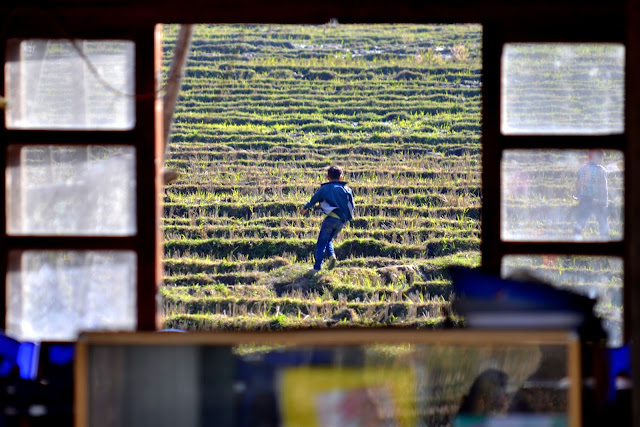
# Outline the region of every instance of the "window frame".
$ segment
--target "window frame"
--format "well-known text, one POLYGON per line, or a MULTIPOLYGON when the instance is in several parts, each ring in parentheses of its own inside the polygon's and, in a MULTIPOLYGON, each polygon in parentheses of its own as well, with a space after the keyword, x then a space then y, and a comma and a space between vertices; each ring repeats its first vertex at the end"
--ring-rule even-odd
MULTIPOLYGON (((138 93, 153 93, 161 63, 160 36, 153 42, 156 23, 323 24, 334 18, 343 23, 421 23, 450 24, 479 23, 483 26, 482 188, 499 189, 500 153, 507 148, 607 148, 623 150, 627 165, 640 158, 640 149, 627 142, 640 132, 633 118, 640 116, 640 102, 634 98, 632 78, 626 81, 625 134, 613 137, 581 137, 504 136, 500 134, 500 64, 502 44, 506 42, 619 42, 627 47, 626 75, 630 76, 640 65, 633 54, 640 37, 626 30, 640 22, 639 0, 541 2, 532 0, 515 3, 508 0, 492 0, 481 2, 462 0, 453 4, 435 0, 418 3, 408 0, 398 2, 329 0, 321 3, 305 3, 283 0, 274 5, 252 0, 240 0, 232 5, 216 1, 188 0, 179 4, 167 0, 109 5, 87 1, 68 3, 55 0, 43 8, 27 9, 0 7, 0 19, 4 25, 3 37, 51 37, 65 31, 65 36, 93 38, 122 38, 136 41, 136 84, 138 93)), ((162 146, 162 115, 154 115, 153 110, 161 111, 161 100, 139 101, 136 105, 136 127, 130 132, 7 131, 0 125, 0 138, 7 143, 41 144, 104 143, 132 144, 137 147, 138 211, 138 234, 129 240, 120 238, 89 241, 85 238, 44 239, 7 237, 3 223, 0 227, 0 268, 7 273, 6 248, 76 248, 102 246, 134 248, 139 255, 139 330, 151 329, 156 310, 155 291, 161 280, 160 261, 162 255, 160 217, 161 178, 158 164, 151 165, 152 153, 162 146), (153 221, 143 221, 150 214, 154 214, 153 221)), ((525 242, 501 242, 499 230, 500 196, 498 191, 483 191, 481 248, 483 269, 498 274, 502 254, 541 253, 611 255, 624 257, 625 307, 632 307, 631 299, 640 301, 640 295, 632 296, 631 283, 640 278, 640 267, 631 262, 634 255, 640 256, 640 225, 634 226, 632 218, 640 212, 640 173, 630 169, 625 172, 625 230, 622 242, 592 243, 525 242)), ((632 313, 629 309, 625 311, 625 335, 630 338, 632 313)), ((3 293, 0 297, 0 315, 6 310, 3 293)), ((3 181, 0 185, 0 195, 5 195, 3 181)), ((640 326, 640 312, 633 319, 640 326)), ((3 151, 0 158, 6 164, 7 160, 3 151)), ((4 56, 4 44, 0 51, 4 56)))
MULTIPOLYGON (((636 193, 627 167, 625 167, 624 186, 624 232, 622 240, 605 242, 502 241, 501 236, 501 161, 503 151, 511 149, 533 150, 538 149, 593 149, 598 148, 623 151, 625 165, 630 164, 631 157, 627 142, 630 138, 628 127, 629 78, 625 77, 625 126, 622 134, 606 135, 507 135, 501 134, 501 102, 502 52, 505 44, 521 42, 532 43, 618 43, 626 47, 626 35, 623 27, 615 24, 615 20, 605 21, 596 27, 593 18, 581 20, 574 19, 571 23, 551 17, 544 22, 514 26, 505 22, 483 27, 483 62, 482 189, 491 188, 496 191, 483 191, 483 216, 481 236, 482 269, 493 274, 500 274, 502 258, 507 255, 585 255, 618 257, 623 259, 623 307, 630 307, 631 272, 627 252, 629 237, 633 230, 628 214, 631 194, 636 193)), ((623 333, 625 341, 630 340, 631 326, 631 310, 627 309, 623 311, 623 333)), ((625 49, 625 76, 630 76, 629 61, 629 52, 625 49)))
MULTIPOLYGON (((156 74, 162 61, 159 37, 154 47, 154 26, 158 23, 207 23, 324 24, 334 17, 341 23, 480 23, 483 27, 482 188, 494 191, 483 191, 481 248, 483 269, 499 274, 501 253, 536 252, 615 254, 624 256, 624 331, 626 339, 640 340, 640 308, 640 289, 633 288, 640 280, 640 174, 640 168, 625 168, 624 237, 620 243, 500 243, 499 230, 499 170, 500 154, 505 145, 519 142, 512 136, 506 143, 500 135, 499 83, 501 41, 611 41, 624 43, 626 47, 626 76, 640 75, 640 4, 640 0, 565 0, 561 1, 461 0, 455 2, 398 0, 392 3, 375 0, 304 2, 289 0, 267 3, 254 0, 239 0, 233 3, 201 0, 103 3, 86 0, 70 2, 52 0, 43 5, 27 8, 3 4, 0 8, 3 38, 22 36, 30 37, 60 35, 61 27, 76 37, 133 38, 137 47, 137 87, 140 94, 155 90, 156 74)), ((160 196, 162 184, 158 165, 152 163, 155 151, 161 158, 162 138, 161 100, 137 103, 136 130, 118 136, 114 133, 50 132, 8 132, 0 125, 0 141, 14 143, 67 144, 77 142, 134 144, 139 147, 137 171, 138 234, 127 242, 107 239, 101 242, 79 237, 39 241, 35 238, 7 238, 4 221, 0 221, 0 273, 6 274, 8 249, 34 246, 79 248, 100 245, 134 247, 138 255, 138 330, 154 329, 156 312, 155 291, 161 280, 160 260, 162 256, 160 217, 160 196)), ((640 158, 640 80, 627 78, 625 92, 625 133, 609 148, 620 147, 625 154, 625 164, 632 165, 640 158)), ((605 140, 580 137, 581 142, 567 138, 558 148, 597 148, 605 140)), ((4 327, 6 308, 5 293, 0 291, 0 327, 4 327)), ((633 404, 636 418, 640 417, 640 393, 634 393, 633 404)), ((633 346, 633 364, 640 364, 640 348, 633 346)), ((523 137, 517 147, 534 147, 534 142, 523 137)), ((552 138, 538 138, 537 147, 554 143, 552 138)), ((5 196, 4 174, 0 175, 0 196, 5 196)), ((640 385, 640 369, 634 369, 634 382, 640 385)), ((0 56, 4 57, 4 39, 0 36, 0 56)), ((0 162, 6 164, 6 152, 0 149, 0 162)))
MULTIPOLYGON (((7 310, 6 279, 8 271, 17 260, 21 252, 27 250, 128 250, 137 254, 136 281, 137 330, 155 330, 157 326, 156 290, 162 281, 161 268, 162 249, 161 244, 161 194, 162 180, 157 159, 162 157, 162 138, 157 126, 162 119, 161 101, 156 92, 161 63, 161 29, 148 25, 134 28, 108 30, 100 27, 90 30, 65 27, 65 32, 43 28, 34 29, 27 26, 6 34, 0 45, 0 57, 9 60, 6 43, 7 38, 44 39, 130 40, 135 43, 135 126, 129 130, 47 130, 7 129, 5 125, 5 113, 0 114, 0 140, 4 143, 0 153, 0 164, 7 166, 17 161, 16 154, 8 153, 10 146, 50 145, 54 146, 121 145, 130 146, 135 149, 136 203, 136 233, 129 236, 102 236, 69 235, 61 236, 19 235, 8 235, 6 225, 7 196, 6 191, 6 174, 0 174, 0 197, 6 201, 2 211, 4 220, 0 222, 0 267, 4 273, 5 291, 0 293, 0 329, 5 329, 7 310)), ((4 89, 5 67, 0 67, 0 78, 4 89)))

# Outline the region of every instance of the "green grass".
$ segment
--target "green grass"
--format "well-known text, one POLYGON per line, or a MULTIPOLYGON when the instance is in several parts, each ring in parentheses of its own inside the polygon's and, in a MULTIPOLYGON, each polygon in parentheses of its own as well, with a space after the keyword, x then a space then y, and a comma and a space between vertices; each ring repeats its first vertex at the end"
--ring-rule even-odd
MULTIPOLYGON (((262 330, 349 326, 440 327, 451 295, 448 265, 479 266, 479 250, 481 191, 481 30, 479 26, 356 25, 298 26, 197 26, 173 125, 168 167, 178 170, 181 178, 165 188, 165 285, 162 290, 166 326, 198 330, 262 330), (304 217, 298 211, 322 182, 325 168, 334 162, 343 166, 356 198, 356 216, 335 241, 339 263, 334 271, 308 277, 321 218, 316 212, 304 217)), ((558 234, 571 232, 571 193, 575 170, 563 163, 561 154, 545 151, 504 166, 506 182, 527 183, 506 194, 504 212, 512 218, 514 230, 534 235, 545 227, 558 234), (552 209, 559 211, 563 221, 531 221, 552 209)), ((166 73, 178 27, 165 26, 166 73)), ((614 236, 622 234, 621 218, 615 216, 622 200, 613 198, 611 224, 614 236)), ((612 194, 622 189, 622 171, 611 170, 609 183, 612 194)), ((620 306, 611 300, 600 310, 607 319, 615 319, 620 306)), ((607 286, 617 288, 616 272, 607 286)), ((613 157, 606 159, 611 165, 622 160, 613 157)))
MULTIPOLYGON (((171 153, 167 166, 177 169, 182 177, 165 190, 165 286, 163 290, 167 326, 195 329, 279 329, 349 325, 437 326, 451 295, 447 264, 478 265, 480 201, 480 28, 476 26, 405 26, 378 26, 198 26, 173 124, 171 153), (335 243, 339 262, 336 270, 308 278, 321 217, 316 214, 301 216, 297 211, 323 180, 323 170, 334 161, 344 167, 358 205, 356 218, 340 235, 335 243)), ((165 27, 165 51, 170 54, 177 30, 174 26, 165 27)))

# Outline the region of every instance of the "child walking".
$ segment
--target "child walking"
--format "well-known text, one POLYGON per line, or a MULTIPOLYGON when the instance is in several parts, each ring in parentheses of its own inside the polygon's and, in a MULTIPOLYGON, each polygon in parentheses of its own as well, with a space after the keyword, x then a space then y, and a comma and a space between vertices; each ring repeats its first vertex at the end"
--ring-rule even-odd
POLYGON ((342 181, 343 175, 343 170, 338 166, 330 166, 327 170, 327 178, 328 182, 323 183, 320 188, 312 197, 308 203, 303 206, 300 210, 301 214, 306 214, 310 208, 320 202, 320 208, 326 216, 322 223, 318 237, 315 255, 315 262, 312 273, 316 273, 320 270, 322 262, 325 257, 329 258, 328 269, 333 269, 336 264, 336 258, 333 244, 333 240, 339 233, 347 222, 353 218, 354 202, 352 191, 346 182, 342 181))

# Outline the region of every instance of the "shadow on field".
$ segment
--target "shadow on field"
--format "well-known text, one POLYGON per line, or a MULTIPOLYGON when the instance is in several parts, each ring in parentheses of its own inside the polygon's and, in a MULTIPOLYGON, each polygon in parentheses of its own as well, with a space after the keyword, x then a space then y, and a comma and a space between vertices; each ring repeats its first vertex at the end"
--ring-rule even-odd
POLYGON ((313 292, 321 293, 325 287, 331 283, 331 278, 325 276, 321 273, 315 274, 310 274, 308 266, 291 265, 279 269, 274 272, 274 276, 269 279, 267 284, 272 286, 277 296, 282 297, 290 294, 294 292, 308 295, 313 292))

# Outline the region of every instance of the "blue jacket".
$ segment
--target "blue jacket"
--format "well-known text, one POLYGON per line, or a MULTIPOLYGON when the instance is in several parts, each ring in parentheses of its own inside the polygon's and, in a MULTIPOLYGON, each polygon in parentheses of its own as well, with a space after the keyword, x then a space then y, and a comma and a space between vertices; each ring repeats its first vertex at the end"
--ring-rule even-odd
POLYGON ((342 181, 330 181, 322 184, 319 190, 315 193, 307 204, 302 207, 308 209, 318 203, 325 202, 322 206, 324 213, 328 214, 332 211, 340 217, 345 223, 350 221, 353 217, 353 211, 355 207, 352 190, 342 181), (329 206, 328 213, 326 208, 327 204, 329 206))

